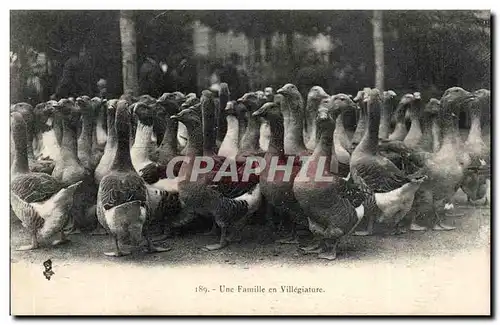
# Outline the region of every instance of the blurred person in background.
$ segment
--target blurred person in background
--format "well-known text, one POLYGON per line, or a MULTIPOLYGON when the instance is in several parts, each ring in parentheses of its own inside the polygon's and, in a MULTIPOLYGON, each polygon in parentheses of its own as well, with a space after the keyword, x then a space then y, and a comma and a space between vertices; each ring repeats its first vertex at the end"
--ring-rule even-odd
POLYGON ((310 51, 305 54, 304 64, 298 71, 296 77, 297 82, 297 86, 300 92, 305 99, 309 91, 313 86, 319 86, 324 87, 325 91, 329 92, 329 83, 325 75, 325 68, 320 61, 319 56, 316 52, 310 51))
POLYGON ((102 78, 98 80, 97 84, 98 94, 97 96, 103 99, 106 99, 108 94, 107 87, 107 80, 106 80, 102 78))
POLYGON ((77 45, 70 46, 70 58, 65 62, 62 75, 55 92, 51 97, 51 99, 57 99, 71 97, 76 97, 84 95, 90 96, 95 93, 94 90, 93 69, 90 56, 84 44, 78 49, 77 45))
POLYGON ((146 58, 141 66, 139 73, 139 91, 140 95, 147 94, 158 99, 164 92, 172 92, 176 90, 175 72, 167 63, 165 59, 159 59, 153 54, 149 54, 146 58))
POLYGON ((240 57, 237 53, 231 53, 228 61, 223 68, 220 73, 220 82, 224 82, 228 84, 232 99, 233 98, 240 98, 248 89, 249 84, 248 79, 248 75, 243 67, 241 62, 240 57))
POLYGON ((25 93, 25 97, 27 102, 34 106, 43 101, 46 101, 46 95, 45 86, 47 81, 46 70, 46 64, 44 55, 41 55, 33 50, 28 51, 28 67, 29 71, 26 82, 25 93))
POLYGON ((177 90, 185 94, 192 92, 197 93, 197 78, 196 66, 190 62, 190 60, 184 57, 180 62, 176 70, 177 72, 177 90))
POLYGON ((17 54, 10 52, 10 103, 16 103, 21 101, 21 91, 22 93, 21 84, 21 74, 20 76, 21 69, 20 62, 19 62, 17 54))

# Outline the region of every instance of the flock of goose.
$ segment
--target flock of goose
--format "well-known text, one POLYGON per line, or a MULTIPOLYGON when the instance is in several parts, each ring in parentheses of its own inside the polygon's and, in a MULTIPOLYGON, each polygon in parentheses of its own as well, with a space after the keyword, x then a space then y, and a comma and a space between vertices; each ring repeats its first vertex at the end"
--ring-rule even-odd
POLYGON ((471 93, 457 86, 447 89, 440 99, 423 100, 419 93, 405 94, 399 98, 394 91, 365 88, 353 96, 342 94, 330 95, 320 86, 312 87, 305 101, 295 85, 288 83, 274 93, 273 88, 247 93, 239 99, 232 98, 226 83, 201 92, 200 98, 196 94, 166 93, 160 97, 123 95, 118 99, 91 98, 87 96, 48 101, 34 106, 21 102, 11 106, 11 209, 29 233, 31 243, 17 250, 37 249, 41 243, 58 235, 52 246, 69 242, 67 237, 82 232, 112 236, 114 249, 104 253, 109 256, 127 256, 131 249, 145 248, 145 252, 163 252, 171 248, 160 246, 174 231, 198 220, 208 220, 212 227, 211 233, 220 237, 216 243, 203 247, 207 251, 220 249, 240 239, 240 232, 249 223, 259 219, 262 226, 279 236, 277 243, 297 245, 304 252, 329 260, 335 259, 338 242, 345 235, 372 235, 378 228, 397 234, 412 231, 455 229, 445 222, 446 214, 453 210, 452 198, 460 187, 471 201, 485 200, 490 177, 490 149, 483 140, 481 115, 490 106, 490 91, 483 89, 471 93), (469 135, 463 142, 459 134, 458 115, 468 110, 471 120, 469 135), (352 139, 344 126, 344 115, 355 110, 359 118, 352 139), (306 230, 313 236, 302 237, 300 229, 306 230), (234 167, 233 173, 220 173, 229 167, 234 167))

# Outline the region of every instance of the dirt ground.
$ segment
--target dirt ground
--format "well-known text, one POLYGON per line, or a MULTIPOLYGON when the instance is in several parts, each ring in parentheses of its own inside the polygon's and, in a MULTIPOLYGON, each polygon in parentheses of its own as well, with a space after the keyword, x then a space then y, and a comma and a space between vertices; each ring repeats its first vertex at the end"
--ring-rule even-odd
POLYGON ((464 193, 458 192, 455 200, 458 210, 464 212, 465 216, 448 218, 447 222, 457 227, 456 231, 442 232, 429 231, 392 236, 346 237, 339 246, 337 261, 329 262, 299 252, 296 246, 274 244, 260 226, 251 226, 244 232, 242 241, 220 251, 206 252, 201 249, 204 245, 216 242, 216 238, 192 234, 167 240, 165 244, 172 247, 172 251, 147 255, 139 253, 121 258, 113 258, 102 255, 104 251, 112 248, 112 241, 108 236, 72 235, 71 243, 58 247, 45 247, 35 251, 21 252, 13 250, 18 246, 28 242, 27 234, 18 222, 12 222, 11 252, 12 292, 12 313, 17 314, 212 314, 222 313, 267 314, 291 313, 296 314, 397 314, 401 313, 424 314, 489 314, 489 275, 490 207, 466 205, 464 193), (227 295, 219 292, 219 285, 234 286, 247 282, 248 287, 263 283, 267 286, 280 282, 286 279, 286 285, 311 286, 314 282, 332 295, 328 300, 345 299, 355 305, 344 304, 308 305, 292 299, 303 299, 304 294, 295 297, 268 298, 269 302, 263 306, 266 297, 241 304, 236 302, 251 297, 238 295, 238 299, 229 299, 227 295), (226 305, 213 304, 204 299, 202 304, 194 305, 184 302, 199 298, 195 288, 212 291, 204 295, 218 295, 222 299, 228 299, 226 305), (53 262, 54 277, 49 282, 42 276, 43 262, 50 258, 53 262), (150 295, 160 296, 169 301, 166 305, 155 299, 150 295), (91 302, 83 305, 67 297, 91 302), (346 287, 343 292, 328 289, 346 287), (359 296, 357 300, 352 295, 354 290, 359 296), (130 295, 137 295, 137 300, 131 299, 130 295), (128 289, 122 293, 124 284, 128 289), (103 298, 107 303, 98 303, 103 298), (448 297, 441 301, 432 300, 448 297), (127 302, 118 303, 121 298, 127 302))
MULTIPOLYGON (((465 216, 447 218, 447 223, 456 226, 457 230, 445 232, 426 231, 395 236, 348 237, 341 240, 336 261, 328 262, 299 252, 296 246, 275 244, 261 226, 249 226, 243 234, 242 241, 219 251, 205 252, 202 247, 216 242, 218 238, 192 234, 188 234, 168 240, 163 244, 173 247, 171 251, 148 255, 140 253, 121 258, 104 257, 103 252, 112 249, 113 241, 107 236, 96 237, 84 234, 71 236, 71 243, 58 247, 43 247, 35 251, 22 252, 14 251, 17 246, 29 243, 29 237, 18 221, 11 222, 11 313, 17 315, 268 315, 490 315, 490 249, 491 211, 489 206, 472 206, 466 203, 465 193, 459 191, 454 199, 455 207, 465 216), (322 289, 321 293, 282 292, 281 286, 313 287, 322 289), (48 282, 43 275, 43 262, 51 258, 55 275, 48 282), (238 292, 238 286, 247 287, 261 286, 266 292, 250 293, 238 292), (272 288, 277 288, 278 293, 271 293, 272 288)), ((462 131, 462 141, 467 136, 462 131)))

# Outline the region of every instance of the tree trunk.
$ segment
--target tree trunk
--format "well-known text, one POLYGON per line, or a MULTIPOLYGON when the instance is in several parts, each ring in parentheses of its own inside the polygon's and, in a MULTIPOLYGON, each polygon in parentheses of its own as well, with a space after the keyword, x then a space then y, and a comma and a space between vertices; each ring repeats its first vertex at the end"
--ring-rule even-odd
POLYGON ((375 65, 375 87, 381 91, 385 90, 384 89, 384 52, 383 29, 383 18, 382 11, 376 10, 373 13, 372 23, 373 27, 373 37, 375 65))
POLYGON ((136 38, 135 19, 134 12, 122 10, 120 13, 120 29, 122 53, 123 92, 130 92, 135 95, 138 95, 138 78, 137 57, 136 38))

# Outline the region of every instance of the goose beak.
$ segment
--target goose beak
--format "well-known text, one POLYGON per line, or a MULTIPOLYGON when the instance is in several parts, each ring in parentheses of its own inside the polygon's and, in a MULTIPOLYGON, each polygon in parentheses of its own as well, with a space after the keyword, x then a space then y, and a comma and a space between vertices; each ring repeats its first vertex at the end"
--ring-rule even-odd
POLYGON ((170 116, 170 119, 178 121, 180 120, 180 116, 178 114, 170 116))
POLYGON ((279 94, 283 95, 285 92, 286 91, 282 88, 279 89, 275 92, 278 94, 279 94))

